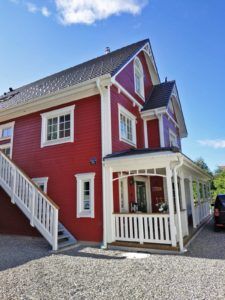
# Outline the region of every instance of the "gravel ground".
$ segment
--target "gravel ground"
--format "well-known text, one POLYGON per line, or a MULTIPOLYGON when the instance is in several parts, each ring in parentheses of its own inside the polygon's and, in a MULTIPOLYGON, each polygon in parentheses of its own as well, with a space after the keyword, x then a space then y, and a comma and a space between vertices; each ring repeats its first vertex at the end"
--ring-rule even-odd
POLYGON ((225 250, 225 232, 213 233, 212 224, 208 224, 189 247, 189 252, 184 255, 157 255, 149 254, 146 258, 136 259, 123 258, 124 252, 116 251, 106 251, 91 247, 80 246, 72 250, 55 255, 48 252, 48 247, 44 240, 16 237, 0 236, 0 299, 97 299, 200 299, 225 299, 225 293, 225 250))

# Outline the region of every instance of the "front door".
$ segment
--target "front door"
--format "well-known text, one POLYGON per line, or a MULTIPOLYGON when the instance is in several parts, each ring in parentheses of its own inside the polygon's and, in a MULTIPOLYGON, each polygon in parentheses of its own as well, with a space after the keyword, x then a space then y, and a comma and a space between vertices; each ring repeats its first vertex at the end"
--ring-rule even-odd
POLYGON ((146 183, 142 181, 136 181, 136 198, 138 206, 138 211, 140 211, 146 213, 147 211, 147 207, 146 190, 146 183))

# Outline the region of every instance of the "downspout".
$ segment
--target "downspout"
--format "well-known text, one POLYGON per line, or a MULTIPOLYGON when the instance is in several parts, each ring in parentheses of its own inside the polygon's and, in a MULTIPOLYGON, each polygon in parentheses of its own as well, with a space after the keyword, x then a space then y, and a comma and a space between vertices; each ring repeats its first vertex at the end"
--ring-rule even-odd
POLYGON ((180 252, 186 252, 186 250, 184 247, 183 242, 182 225, 181 218, 180 207, 179 194, 178 189, 177 172, 179 168, 183 165, 183 157, 178 157, 178 163, 174 168, 173 172, 174 176, 175 196, 176 207, 177 217, 178 224, 179 240, 180 252))

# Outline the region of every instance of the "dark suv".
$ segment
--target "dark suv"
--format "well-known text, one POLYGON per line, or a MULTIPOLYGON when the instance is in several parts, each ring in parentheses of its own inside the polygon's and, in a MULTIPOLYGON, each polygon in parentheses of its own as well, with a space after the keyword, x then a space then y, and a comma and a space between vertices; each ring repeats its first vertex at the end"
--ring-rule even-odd
POLYGON ((214 204, 213 203, 214 209, 214 225, 215 231, 217 231, 221 229, 219 228, 225 227, 225 195, 223 194, 219 194, 221 195, 217 195, 217 197, 214 204))

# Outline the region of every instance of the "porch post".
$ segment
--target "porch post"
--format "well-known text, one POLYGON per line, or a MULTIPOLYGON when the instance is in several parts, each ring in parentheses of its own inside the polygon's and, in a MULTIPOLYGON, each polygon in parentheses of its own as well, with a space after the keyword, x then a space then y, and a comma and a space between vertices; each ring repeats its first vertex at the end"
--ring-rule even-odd
POLYGON ((187 202, 185 190, 185 180, 183 172, 180 172, 180 181, 181 193, 181 197, 182 207, 185 211, 185 226, 186 232, 184 232, 188 235, 189 234, 188 223, 187 206, 187 202))
POLYGON ((193 188, 193 180, 191 176, 189 178, 189 188, 190 192, 191 204, 192 213, 193 227, 196 228, 196 223, 195 212, 194 203, 193 188))
POLYGON ((181 215, 180 206, 179 191, 178 186, 177 173, 174 168, 174 183, 175 191, 176 205, 177 221, 179 230, 178 235, 179 233, 179 241, 180 251, 183 251, 183 237, 182 226, 181 215))
POLYGON ((104 248, 107 248, 107 243, 111 243, 114 239, 114 227, 115 229, 113 214, 113 204, 114 206, 113 199, 113 193, 112 168, 109 167, 104 165, 103 166, 103 244, 104 248))
POLYGON ((173 200, 172 183, 171 179, 172 175, 172 172, 169 166, 167 166, 166 169, 166 179, 168 198, 169 213, 170 221, 170 228, 171 242, 172 246, 176 247, 176 230, 174 214, 174 204, 173 200))

